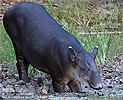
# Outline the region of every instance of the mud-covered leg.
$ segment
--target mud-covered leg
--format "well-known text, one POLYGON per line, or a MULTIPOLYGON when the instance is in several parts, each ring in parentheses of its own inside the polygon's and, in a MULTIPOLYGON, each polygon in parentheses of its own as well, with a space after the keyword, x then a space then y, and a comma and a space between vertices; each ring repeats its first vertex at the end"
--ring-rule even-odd
POLYGON ((64 82, 60 82, 53 80, 52 79, 53 89, 54 87, 54 92, 61 93, 65 92, 64 91, 65 86, 64 82))
POLYGON ((28 68, 29 64, 26 60, 21 52, 20 45, 18 41, 16 40, 18 39, 16 39, 12 37, 11 36, 11 40, 12 40, 15 51, 16 55, 17 65, 16 63, 19 75, 19 79, 23 80, 24 82, 28 82, 28 68))
POLYGON ((19 78, 25 82, 28 82, 28 65, 29 65, 26 61, 22 55, 19 55, 19 57, 17 53, 17 66, 17 67, 19 75, 19 78))
POLYGON ((82 90, 81 83, 79 81, 75 80, 70 80, 67 85, 68 85, 72 92, 78 93, 82 92, 82 90))
POLYGON ((15 50, 17 63, 16 63, 19 75, 19 79, 23 80, 24 82, 28 82, 28 68, 29 64, 28 63, 21 52, 20 45, 18 41, 14 38, 12 36, 11 40, 12 38, 13 45, 15 50))

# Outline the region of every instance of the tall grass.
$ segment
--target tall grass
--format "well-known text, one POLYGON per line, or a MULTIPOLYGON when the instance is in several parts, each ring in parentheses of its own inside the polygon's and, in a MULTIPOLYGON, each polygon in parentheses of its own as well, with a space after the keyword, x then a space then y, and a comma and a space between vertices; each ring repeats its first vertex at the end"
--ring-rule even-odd
MULTIPOLYGON (((70 33, 74 35, 80 42, 83 47, 89 52, 92 52, 95 46, 98 46, 99 48, 98 56, 96 58, 98 64, 105 64, 108 58, 116 55, 123 54, 123 48, 122 41, 123 43, 122 37, 123 39, 122 29, 120 23, 123 21, 119 20, 119 10, 120 2, 114 3, 111 2, 109 7, 107 10, 107 6, 108 5, 104 4, 101 6, 98 5, 98 3, 92 2, 86 2, 79 0, 82 2, 78 2, 75 0, 71 0, 65 1, 63 0, 62 3, 58 3, 49 1, 50 0, 45 0, 44 3, 40 3, 41 5, 45 5, 44 6, 47 10, 60 25, 66 30, 70 33)), ((2 25, 1 24, 0 38, 0 56, 1 60, 0 63, 5 62, 10 62, 10 61, 15 63, 15 55, 12 43, 10 39, 4 29, 2 25)), ((33 72, 35 72, 31 66, 30 69, 30 73, 33 72)))

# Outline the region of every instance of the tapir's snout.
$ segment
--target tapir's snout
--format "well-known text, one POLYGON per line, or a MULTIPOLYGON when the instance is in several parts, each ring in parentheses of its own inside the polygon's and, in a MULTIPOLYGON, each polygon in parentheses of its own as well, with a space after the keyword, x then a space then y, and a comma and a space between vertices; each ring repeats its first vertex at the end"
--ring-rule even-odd
POLYGON ((97 90, 104 88, 103 87, 101 84, 99 84, 96 86, 95 86, 90 83, 89 82, 90 87, 97 90))
POLYGON ((97 90, 98 90, 103 88, 102 84, 98 84, 98 85, 93 88, 97 90))
POLYGON ((101 83, 101 77, 99 72, 97 71, 92 71, 90 76, 90 80, 88 80, 88 82, 91 88, 92 87, 94 89, 98 90, 103 88, 103 87, 101 83))

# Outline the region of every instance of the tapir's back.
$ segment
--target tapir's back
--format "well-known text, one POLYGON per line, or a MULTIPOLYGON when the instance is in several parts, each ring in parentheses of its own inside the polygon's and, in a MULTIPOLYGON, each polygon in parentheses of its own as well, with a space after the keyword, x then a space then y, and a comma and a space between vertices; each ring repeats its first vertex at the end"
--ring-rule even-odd
MULTIPOLYGON (((19 31, 21 36, 22 35, 24 34, 24 37, 30 37, 32 35, 38 37, 37 35, 39 35, 45 38, 46 35, 46 37, 51 35, 51 33, 53 33, 52 35, 56 36, 55 37, 63 31, 59 25, 47 12, 41 5, 32 3, 27 3, 27 2, 25 3, 21 3, 10 9, 11 11, 8 10, 8 11, 5 15, 4 17, 6 17, 6 14, 8 18, 9 16, 9 19, 13 20, 18 27, 18 33, 19 31), (39 29, 40 27, 40 31, 39 29)), ((52 37, 53 39, 53 36, 52 37)))
MULTIPOLYGON (((51 43, 51 41, 57 39, 55 38, 62 37, 60 36, 64 33, 68 33, 63 29, 62 29, 60 25, 51 17, 45 9, 45 8, 38 4, 32 3, 28 2, 30 3, 25 2, 27 3, 21 3, 15 6, 6 12, 4 16, 4 25, 6 29, 6 30, 10 30, 8 29, 9 27, 11 31, 9 32, 7 32, 10 36, 11 38, 11 34, 13 34, 15 38, 16 37, 19 42, 21 46, 22 50, 25 50, 25 48, 30 50, 30 48, 41 50, 41 48, 43 48, 49 43, 51 43), (14 26, 12 28, 12 22, 14 26), (13 33, 12 30, 14 31, 13 33), (12 29, 16 29, 14 30, 12 29), (18 32, 15 32, 16 31, 18 32)), ((24 54, 27 54, 27 51, 25 51, 26 53, 24 54)), ((41 52, 40 50, 39 52, 41 52)))
MULTIPOLYGON (((28 2, 30 3, 25 2, 27 3, 21 3, 15 6, 6 12, 4 16, 5 22, 4 20, 5 29, 7 25, 5 25, 7 22, 8 26, 7 28, 12 26, 12 22, 16 27, 14 28, 10 28, 10 30, 14 29, 16 28, 17 34, 13 33, 10 34, 16 34, 15 35, 15 36, 19 41, 22 48, 24 51, 24 48, 30 49, 31 48, 40 47, 40 49, 46 47, 44 46, 50 43, 53 43, 53 41, 56 41, 54 40, 59 38, 59 37, 66 40, 70 42, 74 40, 74 43, 76 40, 77 44, 79 43, 75 37, 71 35, 62 28, 48 13, 45 9, 45 8, 38 4, 32 3, 28 2), (7 20, 8 18, 8 22, 7 20)), ((6 32, 9 34, 11 33, 10 32, 6 32)), ((53 44, 49 44, 51 45, 53 44)))

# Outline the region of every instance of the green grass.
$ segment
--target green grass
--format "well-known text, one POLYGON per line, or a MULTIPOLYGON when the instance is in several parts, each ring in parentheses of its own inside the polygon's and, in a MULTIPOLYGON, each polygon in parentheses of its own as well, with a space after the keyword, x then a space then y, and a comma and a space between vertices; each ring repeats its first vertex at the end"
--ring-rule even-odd
MULTIPOLYGON (((44 6, 47 10, 60 25, 66 30, 70 33, 74 35, 80 42, 83 47, 89 52, 92 52, 95 46, 99 46, 99 50, 96 60, 98 64, 106 64, 108 58, 119 55, 119 54, 123 54, 123 34, 121 24, 122 24, 122 20, 119 14, 122 14, 122 12, 119 12, 120 2, 114 3, 110 3, 110 4, 109 8, 106 8, 106 4, 105 4, 101 7, 100 8, 97 1, 97 3, 93 2, 78 2, 75 0, 68 0, 68 2, 64 1, 61 3, 57 3, 57 6, 55 1, 53 2, 45 0, 44 3, 39 3, 42 5, 48 5, 46 6, 48 7, 44 6)), ((13 46, 10 39, 6 33, 3 27, 4 26, 1 26, 0 39, 0 53, 1 63, 6 62, 11 62, 15 64, 15 56, 13 48, 13 46)), ((30 73, 34 72, 35 73, 34 69, 31 66, 30 68, 30 73)))
POLYGON ((13 45, 9 37, 5 31, 4 27, 2 26, 1 25, 0 39, 0 54, 1 62, 11 62, 9 61, 15 60, 15 55, 13 45))

